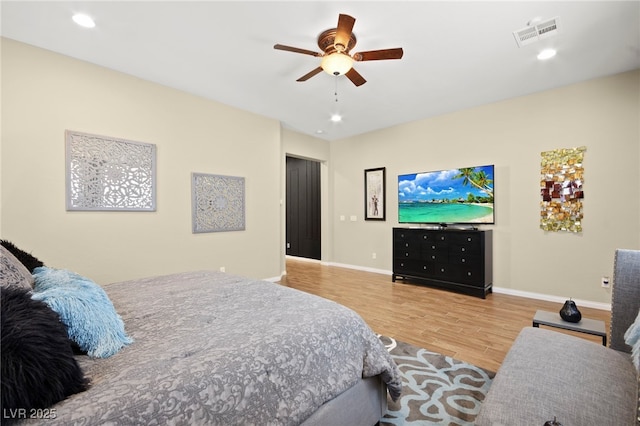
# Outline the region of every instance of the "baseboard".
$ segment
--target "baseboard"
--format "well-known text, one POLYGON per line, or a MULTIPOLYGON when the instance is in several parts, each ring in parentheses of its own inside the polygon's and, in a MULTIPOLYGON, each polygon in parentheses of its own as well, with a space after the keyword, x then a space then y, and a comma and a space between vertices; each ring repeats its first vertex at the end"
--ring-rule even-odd
POLYGON ((308 262, 315 263, 324 263, 319 260, 309 258, 286 255, 286 259, 290 259, 298 261, 308 262))
MULTIPOLYGON (((494 286, 492 291, 496 293, 546 301, 555 302, 563 305, 567 298, 562 297, 537 293, 498 287, 494 286)), ((392 271, 347 264, 332 262, 324 262, 312 259, 289 256, 287 258, 318 263, 329 266, 339 267, 367 272, 377 273, 390 276, 392 275, 392 271)), ((573 299, 579 307, 587 307, 602 310, 611 311, 611 304, 578 299, 573 299)))
POLYGON ((376 273, 391 276, 392 272, 391 271, 373 268, 358 266, 338 263, 332 262, 323 262, 323 264, 329 266, 340 267, 350 269, 360 270, 360 271, 376 273))
MULTIPOLYGON (((563 305, 567 298, 563 297, 543 294, 506 288, 496 287, 494 285, 493 290, 496 294, 497 293, 540 300, 555 302, 563 305)), ((580 307, 587 307, 602 310, 611 311, 611 304, 578 299, 571 299, 580 307)))

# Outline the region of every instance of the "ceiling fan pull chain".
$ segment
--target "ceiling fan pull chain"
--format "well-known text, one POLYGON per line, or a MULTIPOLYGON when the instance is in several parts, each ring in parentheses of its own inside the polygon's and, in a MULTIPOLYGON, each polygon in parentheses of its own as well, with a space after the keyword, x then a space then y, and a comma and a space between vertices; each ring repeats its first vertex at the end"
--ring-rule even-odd
POLYGON ((336 75, 335 78, 335 93, 334 91, 335 98, 335 102, 338 102, 338 75, 336 75))

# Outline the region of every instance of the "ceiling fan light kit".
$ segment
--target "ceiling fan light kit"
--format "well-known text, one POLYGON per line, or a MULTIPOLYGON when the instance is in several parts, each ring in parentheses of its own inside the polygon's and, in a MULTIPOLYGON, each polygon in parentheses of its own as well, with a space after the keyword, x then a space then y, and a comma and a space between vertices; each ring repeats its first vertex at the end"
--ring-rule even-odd
POLYGON ((331 75, 343 75, 347 73, 352 67, 354 62, 353 58, 343 53, 335 52, 331 54, 323 57, 321 63, 321 68, 327 73, 331 75))
POLYGON ((310 55, 322 58, 320 66, 296 80, 300 82, 305 81, 324 70, 328 74, 337 76, 344 75, 357 87, 367 82, 353 67, 354 62, 377 60, 402 59, 404 49, 398 48, 359 52, 352 55, 348 52, 356 45, 357 40, 352 31, 356 18, 340 13, 337 27, 323 31, 318 37, 318 45, 322 53, 279 44, 274 45, 274 49, 310 55))

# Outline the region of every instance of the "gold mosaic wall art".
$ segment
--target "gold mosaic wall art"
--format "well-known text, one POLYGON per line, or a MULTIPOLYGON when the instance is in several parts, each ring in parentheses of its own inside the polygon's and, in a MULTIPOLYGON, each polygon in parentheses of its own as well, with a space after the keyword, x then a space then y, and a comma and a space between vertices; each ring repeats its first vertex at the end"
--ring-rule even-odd
POLYGON ((541 170, 540 185, 541 191, 540 214, 540 228, 546 231, 582 232, 583 206, 584 191, 583 193, 584 175, 583 160, 586 147, 559 149, 541 153, 541 170))

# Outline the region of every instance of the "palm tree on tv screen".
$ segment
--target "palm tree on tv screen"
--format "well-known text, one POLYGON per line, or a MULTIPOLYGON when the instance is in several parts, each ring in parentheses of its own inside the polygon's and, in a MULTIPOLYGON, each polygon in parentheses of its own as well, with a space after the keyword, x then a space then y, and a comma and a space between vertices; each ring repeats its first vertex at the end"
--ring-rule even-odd
POLYGON ((463 178, 463 185, 471 185, 477 188, 481 191, 487 194, 492 201, 493 199, 493 190, 492 186, 493 180, 489 178, 483 170, 476 172, 474 168, 462 168, 458 170, 460 172, 453 178, 456 179, 463 178))

